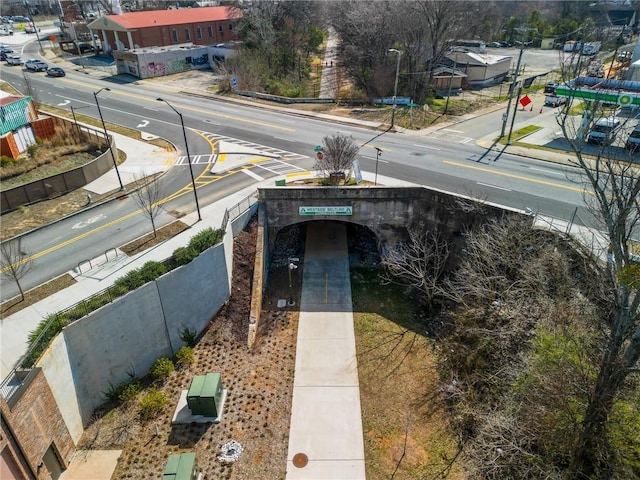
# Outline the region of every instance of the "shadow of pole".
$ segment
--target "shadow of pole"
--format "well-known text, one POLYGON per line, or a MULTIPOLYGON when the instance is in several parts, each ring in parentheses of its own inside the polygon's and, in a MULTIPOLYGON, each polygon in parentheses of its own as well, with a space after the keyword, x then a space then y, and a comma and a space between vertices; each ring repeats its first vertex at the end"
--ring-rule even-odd
MULTIPOLYGON (((496 139, 491 146, 489 146, 486 150, 476 161, 478 163, 482 161, 489 153, 494 151, 494 149, 499 142, 499 139, 496 139)), ((502 149, 497 151, 497 155, 496 156, 493 160, 494 162, 498 160, 500 156, 504 153, 507 147, 506 143, 502 148, 502 149)), ((490 160, 492 159, 487 159, 490 160)))

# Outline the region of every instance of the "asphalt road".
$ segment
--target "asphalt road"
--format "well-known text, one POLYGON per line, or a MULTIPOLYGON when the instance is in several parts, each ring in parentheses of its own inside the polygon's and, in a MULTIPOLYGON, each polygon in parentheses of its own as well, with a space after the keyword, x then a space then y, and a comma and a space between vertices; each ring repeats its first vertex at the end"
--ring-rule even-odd
MULTIPOLYGON (((190 154, 194 157, 210 155, 215 149, 215 142, 221 139, 242 146, 248 144, 260 150, 281 152, 296 168, 313 169, 313 147, 322 143, 322 138, 339 132, 353 136, 357 143, 363 144, 358 158, 364 170, 373 171, 377 166, 379 174, 458 193, 469 194, 518 209, 530 208, 556 217, 568 219, 583 201, 582 191, 571 179, 576 175, 564 166, 505 154, 500 156, 476 145, 476 141, 491 131, 499 130, 502 112, 497 111, 452 127, 435 130, 425 134, 379 133, 366 128, 332 123, 313 118, 260 109, 208 99, 181 96, 156 88, 152 84, 120 83, 98 79, 75 72, 69 72, 66 78, 49 79, 41 73, 23 73, 18 69, 2 68, 2 77, 20 84, 27 77, 32 94, 39 102, 68 109, 73 106, 77 113, 98 118, 94 93, 108 86, 97 95, 105 122, 123 125, 166 138, 179 146, 184 144, 179 116, 165 104, 157 101, 158 96, 168 100, 183 116, 188 135, 190 154), (382 149, 382 155, 377 159, 375 147, 382 149)), ((71 269, 86 258, 92 258, 148 232, 151 225, 131 199, 120 202, 113 202, 25 237, 25 247, 34 257, 35 271, 25 281, 25 288, 30 288, 71 269), (92 224, 91 235, 78 234, 77 224, 92 224)), ((245 174, 235 174, 199 184, 198 193, 202 206, 257 180, 245 174)), ((189 183, 187 169, 173 169, 162 178, 164 192, 169 196, 189 183)), ((159 226, 175 218, 166 212, 193 209, 192 200, 183 195, 169 202, 159 220, 159 226)), ((251 168, 258 178, 271 178, 279 174, 256 165, 251 168)), ((2 300, 18 293, 14 285, 2 280, 2 300)), ((209 165, 196 163, 193 170, 196 176, 205 175, 209 165)), ((523 112, 518 121, 531 123, 531 112, 523 112)), ((577 219, 589 219, 587 211, 580 211, 577 219)))

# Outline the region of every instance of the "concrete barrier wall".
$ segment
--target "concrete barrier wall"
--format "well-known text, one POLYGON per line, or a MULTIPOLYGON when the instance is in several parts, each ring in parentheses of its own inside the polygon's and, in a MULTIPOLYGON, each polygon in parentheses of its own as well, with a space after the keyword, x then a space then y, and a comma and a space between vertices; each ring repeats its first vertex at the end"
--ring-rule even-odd
POLYGON ((105 393, 111 387, 131 380, 127 374, 132 373, 143 377, 159 356, 170 356, 169 341, 164 324, 168 319, 164 317, 156 282, 151 282, 63 329, 71 362, 76 395, 79 399, 80 413, 84 424, 88 421, 94 409, 101 405, 106 399, 105 393))
POLYGON ((84 430, 84 425, 81 414, 80 399, 76 392, 75 377, 74 373, 75 363, 72 352, 68 351, 65 335, 60 334, 56 336, 42 358, 39 363, 55 399, 57 406, 75 445, 79 442, 84 430))
POLYGON ((204 252, 191 262, 124 296, 66 327, 54 340, 38 363, 43 370, 65 422, 75 443, 79 440, 87 423, 95 409, 106 401, 105 393, 112 387, 131 380, 129 373, 142 378, 159 356, 172 357, 184 343, 179 334, 186 328, 200 334, 228 299, 230 294, 233 253, 233 231, 240 232, 252 216, 248 213, 240 216, 229 224, 223 242, 204 252))
POLYGON ((167 320, 166 328, 170 339, 170 354, 173 355, 185 344, 180 338, 180 333, 186 329, 198 333, 202 332, 228 298, 230 293, 228 278, 230 277, 225 254, 228 250, 232 250, 232 244, 229 248, 225 245, 219 244, 200 255, 190 268, 183 268, 177 269, 160 278, 156 282, 164 316, 167 320))

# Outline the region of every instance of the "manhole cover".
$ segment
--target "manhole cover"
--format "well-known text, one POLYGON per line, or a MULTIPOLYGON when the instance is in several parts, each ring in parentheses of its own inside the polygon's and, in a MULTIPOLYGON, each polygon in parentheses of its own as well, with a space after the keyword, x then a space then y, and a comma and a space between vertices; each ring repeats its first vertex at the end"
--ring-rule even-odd
POLYGON ((306 454, 302 453, 298 453, 294 455, 293 460, 293 465, 298 468, 302 468, 306 466, 308 462, 308 458, 306 454))

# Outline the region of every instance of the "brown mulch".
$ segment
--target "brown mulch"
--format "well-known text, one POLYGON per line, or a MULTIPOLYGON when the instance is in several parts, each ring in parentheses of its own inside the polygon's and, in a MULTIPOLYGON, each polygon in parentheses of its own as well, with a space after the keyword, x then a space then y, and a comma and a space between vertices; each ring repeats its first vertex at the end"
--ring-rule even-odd
POLYGON ((255 220, 234 239, 234 265, 232 294, 228 302, 213 320, 194 348, 196 360, 190 367, 173 372, 169 378, 160 388, 167 396, 169 404, 154 421, 144 422, 140 420, 138 405, 119 407, 113 410, 104 410, 95 415, 95 420, 86 430, 81 443, 83 448, 124 450, 112 479, 161 478, 168 454, 195 451, 204 477, 236 480, 277 479, 285 475, 298 317, 297 312, 275 309, 263 312, 264 324, 261 338, 252 351, 247 348, 247 327, 251 287, 258 225, 255 220), (228 393, 222 420, 219 424, 201 424, 171 425, 171 419, 181 391, 188 389, 192 376, 209 372, 221 372, 224 386, 228 393), (238 441, 244 448, 236 463, 222 463, 217 460, 221 446, 232 440, 238 441))
POLYGON ((132 256, 167 240, 190 228, 190 226, 180 221, 175 221, 159 229, 154 233, 150 233, 131 242, 119 248, 127 255, 132 256))

